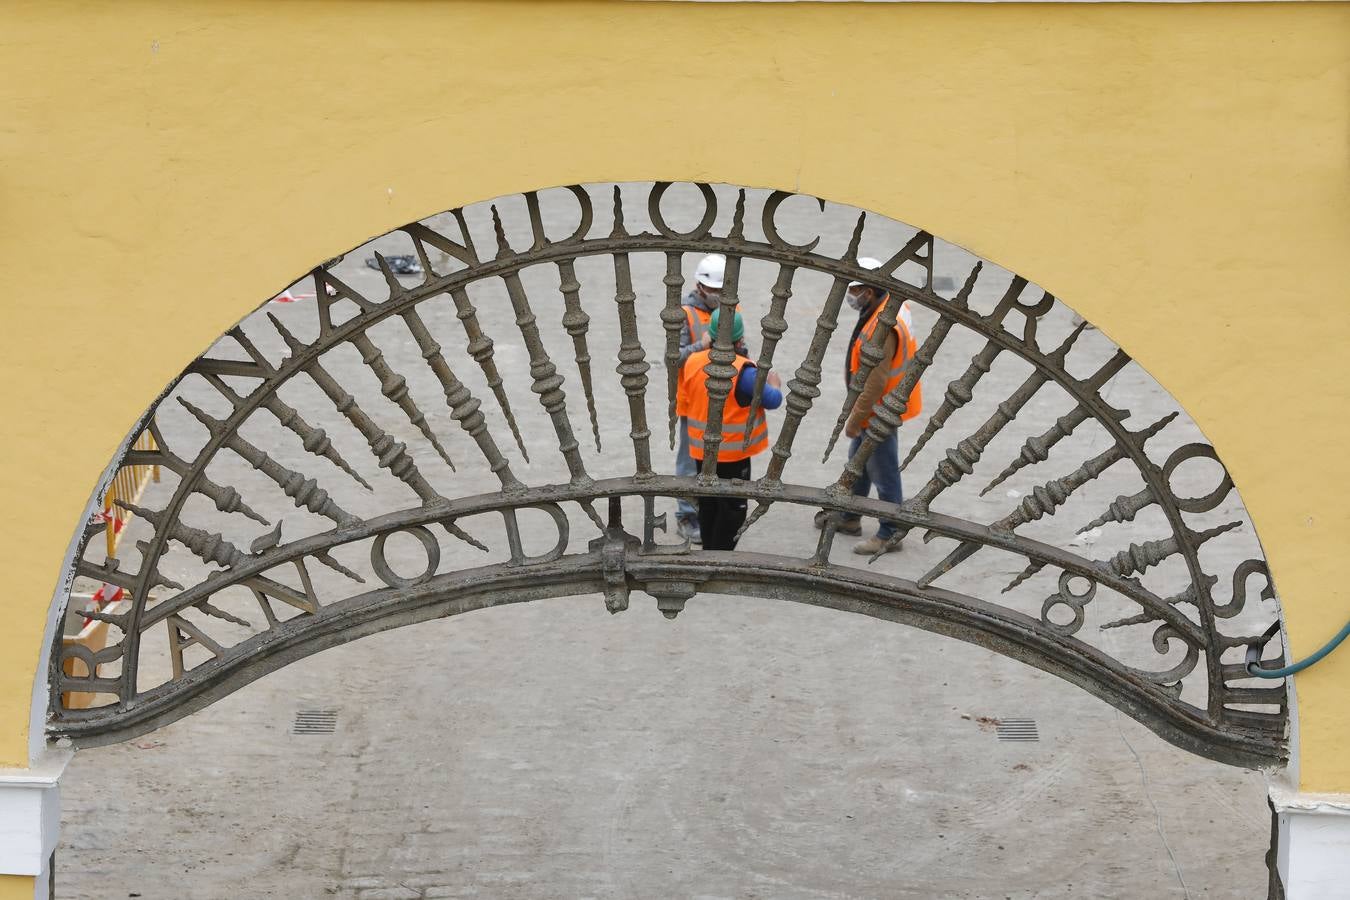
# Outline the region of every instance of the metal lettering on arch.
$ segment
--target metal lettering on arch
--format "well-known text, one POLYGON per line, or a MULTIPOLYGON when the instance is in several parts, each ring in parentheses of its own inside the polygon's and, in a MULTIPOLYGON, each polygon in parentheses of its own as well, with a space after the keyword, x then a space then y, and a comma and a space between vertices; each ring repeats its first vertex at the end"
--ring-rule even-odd
POLYGON ((128 601, 86 612, 110 627, 105 648, 55 647, 50 732, 84 746, 120 740, 176 719, 299 657, 387 628, 500 604, 595 593, 616 613, 644 591, 667 616, 716 613, 700 596, 727 593, 786 599, 874 616, 973 642, 1063 677, 1118 707, 1179 746, 1234 765, 1269 765, 1285 759, 1286 690, 1247 678, 1241 656, 1275 618, 1274 589, 1227 472, 1189 419, 1126 354, 1047 293, 920 230, 811 197, 722 186, 654 184, 537 190, 414 222, 309 273, 309 296, 285 305, 265 304, 191 364, 138 426, 119 466, 160 465, 163 481, 85 529, 75 580, 124 588, 128 601), (784 404, 770 415, 771 452, 756 457, 753 481, 719 481, 712 461, 723 440, 722 405, 735 371, 729 328, 712 345, 704 466, 688 479, 671 473, 683 298, 692 266, 707 252, 726 254, 723 317, 740 304, 757 369, 753 419, 770 369, 784 372, 784 404), (871 281, 890 290, 874 339, 881 341, 909 301, 919 346, 900 383, 879 402, 852 455, 841 438, 852 405, 883 354, 879 343, 861 348, 861 370, 845 385, 840 358, 851 327, 843 301, 849 280, 871 281), (678 542, 666 528, 676 497, 744 496, 752 507, 737 551, 710 552, 678 542), (894 520, 904 550, 871 559, 855 555, 831 523, 817 533, 809 523, 820 508, 894 520), (875 448, 899 428, 907 499, 897 506, 851 492, 875 448), (126 521, 120 558, 106 558, 93 534, 126 521), (929 396, 923 414, 900 429, 907 396, 920 381, 929 396), (66 704, 72 692, 95 696, 89 709, 66 704), (1183 466, 1204 487, 1179 490, 1183 466), (858 266, 863 254, 886 260, 876 272, 858 266))

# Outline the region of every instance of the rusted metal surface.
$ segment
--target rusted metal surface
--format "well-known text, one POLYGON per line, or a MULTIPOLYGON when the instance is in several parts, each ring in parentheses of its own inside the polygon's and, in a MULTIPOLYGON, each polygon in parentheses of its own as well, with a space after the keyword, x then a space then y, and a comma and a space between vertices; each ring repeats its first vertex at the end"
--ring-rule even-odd
POLYGON ((174 484, 129 510, 148 533, 127 560, 100 559, 91 522, 76 574, 128 588, 134 601, 125 612, 97 615, 112 627, 106 649, 54 648, 50 732, 86 746, 123 739, 176 719, 293 660, 367 634, 426 619, 527 600, 595 592, 616 613, 643 591, 672 619, 698 594, 746 594, 804 602, 912 625, 985 646, 1077 683, 1192 752, 1239 765, 1277 764, 1285 758, 1285 688, 1253 685, 1241 666, 1241 649, 1263 631, 1274 612, 1247 602, 1249 578, 1259 575, 1262 600, 1275 596, 1262 558, 1207 560, 1204 548, 1240 523, 1210 520, 1234 489, 1209 445, 1191 441, 1154 460, 1178 413, 1130 425, 1129 393, 1107 389, 1132 363, 1117 347, 1090 349, 1053 296, 1014 276, 1004 282, 976 260, 953 297, 933 290, 938 243, 923 231, 899 235, 876 272, 859 268, 859 247, 878 243, 860 214, 838 253, 781 238, 785 203, 828 211, 824 201, 742 189, 730 196, 699 184, 693 228, 680 232, 662 213, 668 184, 653 185, 637 203, 617 186, 575 187, 502 199, 476 225, 462 209, 399 230, 422 270, 409 285, 376 253, 385 290, 357 290, 328 263, 313 270, 314 312, 302 322, 259 311, 194 363, 146 418, 122 466, 160 465, 174 484), (707 369, 711 402, 702 471, 687 479, 664 474, 652 444, 649 399, 663 407, 671 446, 684 264, 709 251, 726 255, 723 320, 741 303, 751 336, 751 301, 760 311, 753 416, 758 414, 768 371, 781 367, 789 330, 802 342, 762 475, 749 483, 718 480, 712 460, 722 440, 721 404, 734 376, 731 329, 718 330, 707 369), (827 461, 881 346, 863 347, 862 369, 826 409, 810 418, 837 363, 842 300, 850 279, 881 285, 892 295, 881 317, 888 327, 906 299, 928 317, 904 380, 878 403, 855 454, 814 485, 791 480, 789 468, 803 440, 822 447, 827 461), (662 536, 670 497, 741 496, 754 504, 742 534, 750 540, 782 511, 840 510, 895 521, 910 548, 881 566, 841 561, 833 518, 803 553, 773 546, 708 553, 662 536), (909 497, 899 506, 852 495, 869 455, 899 427, 911 388, 924 378, 932 405, 902 433, 909 497), (1116 528, 1123 537, 1114 554, 1046 537, 1045 522, 1070 508, 1081 533, 1116 528), (1184 463, 1210 466, 1216 487, 1199 497, 1177 496, 1174 475, 1184 463), (1004 592, 953 589, 969 572, 996 572, 1016 560, 1004 592), (613 325, 616 386, 603 383, 598 320, 613 325), (529 553, 520 515, 545 516, 546 550, 529 553), (576 230, 551 232, 545 206, 567 201, 576 230), (489 282, 503 293, 510 319, 472 299, 489 282), (97 692, 105 703, 87 710, 61 707, 63 692, 97 692), (558 361, 571 358, 586 409, 569 397, 558 361), (667 372, 649 398, 652 334, 667 372), (1113 499, 1098 488, 1128 468, 1134 484, 1113 499), (588 419, 596 452, 590 463, 572 424, 588 419), (258 513, 284 498, 296 511, 275 522, 258 513), (541 267, 556 279, 544 298, 530 293, 541 267), (534 393, 540 412, 511 406, 511 392, 534 393), (154 653, 169 659, 161 677, 140 671, 154 653), (1008 504, 979 498, 1016 481, 1008 504), (192 440, 165 441, 167 416, 192 440), (746 288, 752 266, 762 267, 764 290, 746 288), (62 670, 68 658, 81 658, 83 679, 62 670), (641 504, 641 514, 625 521, 625 500, 641 504), (1233 585, 1227 603, 1214 596, 1217 583, 1233 585), (941 547, 926 557, 913 538, 941 547), (910 466, 933 457, 927 477, 910 466))

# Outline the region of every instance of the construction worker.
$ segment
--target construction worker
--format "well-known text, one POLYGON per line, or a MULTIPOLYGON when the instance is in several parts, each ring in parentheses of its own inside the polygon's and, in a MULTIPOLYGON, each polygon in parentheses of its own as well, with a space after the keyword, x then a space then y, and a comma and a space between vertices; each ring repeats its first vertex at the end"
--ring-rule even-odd
MULTIPOLYGON (((709 348, 711 344, 708 328, 713 312, 719 307, 724 278, 726 260, 722 254, 709 254, 700 261, 696 269, 694 287, 684 296, 683 307, 685 319, 680 338, 680 369, 692 354, 709 348)), ((679 535, 696 544, 702 541, 697 510, 689 501, 682 498, 677 503, 677 528, 679 535)), ((682 417, 678 430, 679 434, 674 473, 680 476, 693 476, 698 470, 690 455, 685 423, 682 417)), ((743 355, 746 351, 743 340, 738 337, 735 350, 743 355)))
MULTIPOLYGON (((913 335, 909 305, 906 300, 901 306, 895 325, 884 338, 881 360, 870 373, 846 423, 845 435, 851 439, 850 456, 857 452, 874 408, 881 399, 901 383, 916 354, 917 345, 913 335)), ((883 288, 854 281, 847 286, 846 303, 859 314, 850 339, 844 374, 846 387, 860 366, 862 346, 873 337, 890 294, 883 288)), ((898 454, 898 434, 894 431, 886 440, 876 446, 867 461, 863 472, 853 485, 853 495, 866 497, 875 485, 879 499, 897 504, 904 501, 898 454)), ((889 552, 900 549, 900 543, 888 547, 887 543, 897 529, 896 523, 881 519, 877 534, 853 547, 853 553, 869 556, 883 550, 889 552)), ((920 414, 922 406, 921 386, 917 381, 909 394, 901 420, 905 422, 920 414)), ((860 516, 842 514, 837 521, 838 531, 848 534, 861 534, 860 516)), ((865 257, 859 260, 860 268, 879 269, 879 260, 865 257)), ((816 527, 823 527, 827 513, 820 511, 815 518, 816 527)))
MULTIPOLYGON (((781 381, 775 372, 767 374, 754 422, 749 422, 757 369, 744 353, 738 350, 733 364, 737 372, 732 387, 724 402, 720 445, 716 470, 719 478, 750 480, 752 457, 768 449, 769 442, 767 423, 762 411, 778 408, 782 404, 781 381)), ((707 426, 710 401, 705 370, 711 359, 711 349, 702 349, 691 354, 682 370, 677 397, 677 410, 680 414, 690 455, 696 466, 701 466, 704 455, 704 433, 707 426)), ((747 501, 743 498, 699 497, 698 516, 704 550, 733 550, 736 545, 736 535, 747 516, 747 501)), ((732 325, 732 337, 737 347, 743 347, 744 324, 740 313, 735 313, 732 325)), ((722 310, 712 312, 707 331, 710 337, 716 339, 722 310)))

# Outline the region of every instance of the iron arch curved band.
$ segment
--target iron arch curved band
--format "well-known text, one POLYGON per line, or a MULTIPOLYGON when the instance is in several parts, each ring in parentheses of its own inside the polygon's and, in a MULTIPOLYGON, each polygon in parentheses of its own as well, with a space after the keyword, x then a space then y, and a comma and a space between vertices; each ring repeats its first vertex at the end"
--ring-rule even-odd
MULTIPOLYGON (((654 476, 646 479, 620 478, 593 481, 583 485, 539 485, 527 496, 501 492, 464 497, 441 504, 417 507, 369 519, 355 526, 327 532, 282 546, 267 555, 248 560, 147 610, 141 626, 149 627, 229 586, 274 567, 373 536, 380 547, 388 536, 404 530, 421 529, 438 522, 498 511, 512 511, 629 496, 644 497, 723 496, 776 502, 886 519, 953 539, 1016 552, 1039 564, 1053 565, 1068 574, 1079 575, 1121 593, 1198 645, 1204 643, 1204 635, 1172 606, 1139 585, 1054 546, 932 512, 917 512, 882 501, 793 484, 764 485, 763 481, 694 484, 676 476, 654 476)), ((540 558, 546 562, 563 556, 560 544, 540 558)), ((517 564, 535 561, 524 557, 517 564)))
MULTIPOLYGON (((769 555, 708 551, 682 559, 659 554, 632 561, 627 574, 634 586, 696 580, 700 594, 741 595, 783 600, 874 617, 959 639, 1025 662, 1076 685, 1129 714, 1178 747, 1224 763, 1252 767, 1284 764, 1285 752, 1270 733, 1215 728, 1199 710, 1180 705, 1088 645, 1063 640, 1040 629, 1034 619, 962 595, 835 566, 805 572, 791 561, 769 555)), ((151 690, 124 711, 88 710, 53 726, 53 736, 69 739, 76 747, 92 747, 126 740, 180 719, 288 664, 328 648, 404 625, 517 603, 601 592, 605 585, 602 556, 597 552, 526 566, 494 565, 433 578, 405 590, 381 589, 331 605, 319 616, 293 620, 278 634, 265 635, 271 652, 259 655, 245 642, 232 657, 206 671, 192 671, 168 691, 151 690)))
MULTIPOLYGON (((821 211, 812 240, 795 244, 781 236, 777 212, 795 194, 762 191, 762 240, 745 236, 746 189, 738 190, 732 227, 722 234, 718 192, 706 184, 694 184, 702 203, 692 214, 693 230, 681 231, 668 223, 661 201, 678 204, 667 192, 670 185, 659 181, 645 195, 654 232, 625 226, 620 187, 613 184, 614 231, 592 235, 596 206, 589 186, 564 186, 580 206, 579 224, 559 240, 551 240, 540 190, 520 194, 529 226, 513 245, 495 202, 490 213, 498 251, 488 259, 479 256, 463 209, 450 210, 444 235, 425 222, 415 222, 397 230, 412 241, 421 264, 419 283, 407 286, 378 251, 366 264, 381 271, 389 294, 365 291, 358 276, 341 274, 341 256, 313 270, 316 323, 317 336, 309 340, 270 312, 271 331, 250 337, 241 324, 227 333, 240 347, 201 355, 147 412, 133 436, 139 442, 120 459, 127 466, 167 465, 178 479, 159 509, 131 508, 153 525, 150 539, 136 544, 141 554, 138 571, 123 571, 110 549, 105 563, 79 563, 76 574, 125 587, 135 599, 127 612, 96 611, 91 615, 122 629, 118 645, 95 654, 82 648, 53 652, 51 734, 68 736, 85 745, 107 743, 184 715, 262 674, 321 648, 414 621, 502 603, 600 591, 612 612, 626 607, 629 590, 647 590, 669 616, 697 593, 737 592, 844 609, 909 624, 986 646, 1063 677, 1128 712, 1171 741, 1206 756, 1245 765, 1268 764, 1283 758, 1287 699, 1280 691, 1244 686, 1245 671, 1223 659, 1247 640, 1233 632, 1250 626, 1236 620, 1247 601, 1247 577, 1258 573, 1265 581, 1260 600, 1276 599, 1272 582, 1259 550, 1231 571, 1232 599, 1217 606, 1212 589, 1220 579, 1206 572, 1200 561, 1200 545, 1240 524, 1231 522, 1202 530, 1200 514, 1225 512, 1236 489, 1213 448, 1202 442, 1184 443, 1159 465, 1144 445, 1181 414, 1178 409, 1141 428, 1124 426, 1132 410, 1105 389, 1131 360, 1121 348, 1079 339, 1088 323, 1067 324, 1068 317, 1050 292, 1024 293, 1029 283, 1015 274, 1001 299, 984 307, 994 297, 972 294, 984 263, 978 260, 955 297, 938 295, 934 277, 937 243, 923 230, 907 238, 879 269, 863 268, 859 257, 867 214, 858 214, 846 250, 833 256, 818 252, 830 227, 826 200, 804 197, 821 211), (637 301, 644 300, 644 318, 656 310, 664 336, 670 436, 674 442, 680 334, 686 323, 681 308, 686 253, 723 253, 727 263, 722 309, 736 309, 742 260, 756 260, 777 267, 777 280, 756 287, 772 298, 760 323, 763 339, 755 397, 760 396, 767 370, 788 371, 791 364, 774 362, 773 350, 788 331, 787 310, 797 271, 812 271, 833 281, 813 322, 803 317, 809 346, 784 394, 784 423, 769 455, 769 470, 756 482, 723 481, 705 465, 697 477, 666 477, 653 471, 647 406, 651 364, 638 327, 637 301), (682 552, 655 541, 657 499, 690 499, 711 494, 756 502, 745 527, 750 528, 771 505, 784 504, 866 516, 898 523, 902 534, 915 530, 954 542, 957 547, 920 577, 903 578, 831 564, 834 528, 827 525, 815 550, 806 561, 741 552, 730 558, 707 552, 682 552), (839 324, 840 305, 848 282, 859 279, 886 288, 894 298, 881 305, 877 334, 889 334, 903 302, 925 308, 937 319, 904 367, 913 366, 874 408, 860 445, 832 485, 811 488, 788 480, 784 474, 795 434, 815 424, 804 421, 822 392, 822 360, 839 324), (997 402, 984 422, 941 454, 925 486, 899 506, 853 496, 851 490, 868 452, 897 432, 917 381, 940 371, 934 360, 955 328, 975 350, 961 375, 949 381, 939 409, 930 415, 901 468, 913 461, 930 438, 938 434, 969 403, 1000 354, 1016 358, 1026 380, 997 402), (626 405, 633 456, 617 469, 604 459, 591 469, 607 476, 596 479, 587 469, 567 412, 563 375, 542 336, 525 284, 533 267, 557 268, 561 334, 552 339, 571 340, 598 453, 602 451, 587 336, 590 317, 581 304, 581 287, 589 278, 580 262, 612 257, 613 269, 602 274, 614 288, 611 311, 618 323, 617 391, 611 394, 614 433, 626 405), (1056 444, 1085 422, 1099 427, 1108 447, 1068 473, 1048 480, 1028 472, 1034 485, 1007 494, 1018 499, 1002 517, 984 524, 935 511, 930 505, 943 491, 975 473, 984 453, 1025 406, 1044 416, 1052 400, 1036 393, 1051 384, 1072 406, 1039 436, 1033 429, 1010 464, 981 492, 980 497, 1023 468, 1045 462, 1056 444), (532 462, 494 360, 491 329, 518 329, 528 358, 529 386, 553 427, 570 479, 554 469, 528 485, 517 476, 480 410, 490 390, 527 466, 532 462), (353 395, 370 388, 350 387, 337 377, 353 371, 373 373, 379 381, 380 403, 396 404, 428 444, 424 457, 456 466, 435 432, 453 420, 471 439, 502 489, 463 497, 433 486, 414 462, 416 434, 380 425, 353 395), (1142 490, 1117 497, 1085 530, 1110 522, 1127 545, 1107 558, 1095 559, 1026 534, 1039 519, 1054 516, 1073 494, 1118 462, 1127 463, 1143 484, 1142 490), (381 506, 344 504, 347 509, 375 510, 357 517, 342 508, 319 482, 334 475, 330 463, 368 490, 372 487, 340 454, 322 427, 315 428, 280 396, 282 390, 319 388, 318 422, 364 438, 387 486, 399 480, 422 501, 416 508, 390 496, 381 506), (1005 593, 1046 569, 1058 574, 1058 591, 1025 605, 999 605, 985 587, 970 590, 982 600, 933 586, 983 547, 1025 560, 1026 569, 1004 588, 1005 593), (241 460, 253 469, 244 476, 265 475, 261 490, 280 489, 309 525, 326 517, 326 530, 283 544, 280 521, 274 526, 249 508, 234 487, 213 482, 206 469, 220 457, 226 469, 241 460), (294 567, 306 589, 279 599, 304 613, 285 620, 273 614, 272 597, 253 592, 267 620, 259 632, 226 647, 193 620, 254 627, 224 606, 250 602, 243 590, 212 600, 226 588, 290 589, 269 575, 277 566, 294 567), (442 553, 436 531, 483 550, 488 548, 455 523, 482 512, 502 516, 510 562, 448 574, 440 572, 442 553), (182 456, 138 448, 145 434, 163 444, 154 411, 175 390, 185 409, 207 430, 204 442, 183 439, 190 450, 182 456), (346 582, 330 596, 312 590, 306 563, 319 563, 359 584, 364 579, 329 552, 371 539, 368 556, 382 589, 353 588, 346 582), (1113 596, 1092 606, 1092 623, 1101 628, 1134 627, 1132 652, 1157 653, 1156 670, 1134 668, 1086 642, 1086 612, 1100 586, 1113 596), (240 433, 260 409, 270 412, 282 429, 282 440, 299 437, 308 455, 297 470, 280 463, 261 448, 240 433), (167 626, 174 677, 161 686, 141 688, 137 668, 150 626, 167 626), (556 543, 540 556, 525 555, 515 514, 528 507, 545 512, 558 530, 556 543), (1217 486, 1195 497, 1181 497, 1171 482, 1183 463, 1195 459, 1204 467, 1218 466, 1217 486), (160 569, 172 542, 208 566, 186 588, 165 579, 160 569), (569 556, 569 520, 559 504, 577 504, 601 533, 589 545, 590 553, 569 556), (630 255, 664 256, 665 275, 644 294, 630 255), (401 532, 422 545, 422 553, 403 557, 407 569, 393 569, 384 551, 389 536, 401 532), (436 417, 425 414, 428 392, 419 399, 402 366, 421 365, 422 389, 442 391, 445 405, 436 417), (642 498, 646 520, 640 538, 622 530, 621 499, 642 498), (67 708, 63 698, 67 690, 113 694, 117 702, 95 709, 67 708), (509 302, 488 312, 499 317, 485 329, 467 289, 487 281, 482 294, 509 302), (443 354, 436 328, 449 327, 456 318, 466 340, 464 355, 443 354), (195 495, 206 495, 228 522, 214 530, 198 526, 203 511, 187 504, 195 495), (202 389, 211 403, 229 405, 218 418, 183 395, 202 389), (1189 687, 1203 682, 1207 696, 1202 706, 1182 702, 1182 678, 1189 687), (1153 541, 1135 537, 1135 516, 1152 506, 1146 531, 1162 535, 1153 541), (181 650, 195 643, 208 649, 208 661, 184 665, 181 650), (233 513, 239 513, 274 530, 255 538, 233 513), (340 367, 353 349, 365 368, 327 371, 331 360, 340 367), (915 262, 926 275, 912 283, 901 278, 902 267, 915 262), (355 314, 335 321, 333 306, 350 300, 355 314), (481 372, 466 366, 468 385, 454 373, 466 355, 481 372), (1131 614, 1109 621, 1098 614, 1121 605, 1131 614), (1055 350, 1045 341, 1063 325, 1068 334, 1055 350), (99 664, 120 662, 118 676, 97 674, 99 664), (603 522, 594 504, 609 501, 610 523, 603 522), (1146 580, 1144 572, 1166 562, 1168 570, 1146 580), (504 598, 490 601, 479 595, 490 586, 504 598), (66 662, 93 673, 86 676, 64 671, 66 662), (168 586, 174 590, 150 600, 151 588, 168 586), (313 385, 287 384, 304 375, 313 385), (1076 589, 1076 576, 1087 579, 1086 588, 1076 589), (245 535, 237 547, 226 536, 245 535), (1017 316, 1021 332, 1006 319, 1017 316), (616 472, 635 472, 631 476, 607 477, 616 472), (431 250, 443 254, 433 266, 431 250), (461 235, 454 238, 451 216, 461 235)), ((856 377, 881 363, 882 351, 877 341, 859 349, 860 369, 847 375, 843 408, 821 461, 828 457, 862 386, 856 377)), ((707 369, 709 394, 730 390, 732 348, 713 344, 707 369)), ((714 457, 721 440, 720 403, 712 403, 705 432, 714 457)), ((949 373, 963 362, 948 354, 949 373)), ((1170 442, 1177 428, 1157 443, 1170 442)), ((273 492, 268 502, 285 503, 273 492)), ((80 544, 82 555, 92 529, 80 544)), ((650 275, 658 266, 643 264, 650 275)), ((1054 581, 1049 577, 1027 589, 1054 581)))

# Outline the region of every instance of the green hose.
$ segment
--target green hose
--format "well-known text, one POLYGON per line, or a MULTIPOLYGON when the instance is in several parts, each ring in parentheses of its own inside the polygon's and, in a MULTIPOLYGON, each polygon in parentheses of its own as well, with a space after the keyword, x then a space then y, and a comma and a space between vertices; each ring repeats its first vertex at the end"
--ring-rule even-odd
POLYGON ((1260 666, 1259 659, 1265 646, 1279 630, 1280 624, 1277 620, 1258 642, 1249 644, 1246 653, 1246 670, 1250 675, 1262 678, 1273 679, 1283 678, 1297 673, 1319 661, 1341 644, 1350 634, 1350 621, 1340 631, 1340 632, 1316 652, 1304 659, 1291 665, 1275 669, 1267 669, 1260 666))

